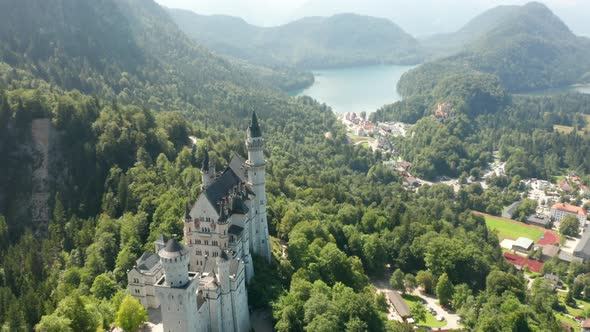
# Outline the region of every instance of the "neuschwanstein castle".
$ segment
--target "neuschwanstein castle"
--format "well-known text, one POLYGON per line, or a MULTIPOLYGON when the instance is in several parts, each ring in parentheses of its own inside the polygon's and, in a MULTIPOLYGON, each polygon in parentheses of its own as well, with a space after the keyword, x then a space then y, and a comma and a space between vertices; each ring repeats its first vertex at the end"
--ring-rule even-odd
POLYGON ((194 331, 223 332, 241 332, 250 330, 250 325, 246 285, 254 275, 252 253, 263 257, 270 261, 271 256, 266 211, 264 142, 255 112, 253 113, 246 140, 248 160, 235 155, 226 169, 217 174, 206 153, 202 169, 202 192, 195 203, 187 207, 184 219, 184 244, 162 236, 155 243, 155 253, 144 253, 133 269, 128 272, 128 285, 130 293, 147 308, 160 308, 164 332, 190 332, 194 331))

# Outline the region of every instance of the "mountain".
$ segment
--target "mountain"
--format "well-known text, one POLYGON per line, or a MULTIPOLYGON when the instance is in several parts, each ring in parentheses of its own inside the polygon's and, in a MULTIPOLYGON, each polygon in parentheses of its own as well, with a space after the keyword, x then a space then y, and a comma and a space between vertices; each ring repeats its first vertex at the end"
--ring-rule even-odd
POLYGON ((245 86, 250 84, 280 87, 288 80, 293 81, 299 79, 295 74, 290 77, 285 73, 267 69, 263 77, 256 70, 214 55, 208 50, 196 44, 178 29, 165 10, 155 3, 150 1, 143 3, 137 0, 83 2, 67 0, 55 0, 47 1, 29 0, 15 3, 9 1, 0 3, 0 60, 14 67, 28 70, 34 75, 66 89, 75 88, 83 92, 101 94, 110 98, 116 97, 126 101, 136 97, 151 107, 158 106, 148 101, 161 98, 168 92, 154 91, 156 82, 163 85, 176 84, 175 90, 185 97, 193 95, 195 88, 225 82, 238 83, 245 86), (149 95, 131 95, 144 89, 150 90, 149 95))
POLYGON ((340 14, 329 17, 309 17, 276 27, 259 27, 251 25, 239 18, 219 15, 208 16, 200 15, 185 10, 171 9, 169 12, 180 28, 199 43, 219 53, 260 64, 283 65, 304 68, 357 65, 383 63, 406 64, 419 63, 421 51, 418 42, 394 23, 386 19, 350 14, 340 14))
POLYGON ((518 10, 518 6, 499 6, 492 9, 488 10, 473 18, 469 22, 454 33, 449 33, 437 34, 426 37, 420 39, 421 44, 434 56, 449 55, 460 51, 469 44, 475 41, 499 26, 500 22, 512 18, 517 15, 518 10))
POLYGON ((404 75, 398 84, 398 88, 402 94, 407 96, 429 89, 449 73, 471 71, 478 71, 497 75, 507 90, 513 92, 526 91, 563 86, 590 80, 590 60, 587 56, 590 51, 590 39, 574 35, 568 27, 543 4, 534 2, 521 6, 509 6, 495 8, 477 17, 466 26, 453 34, 445 36, 425 47, 432 51, 451 55, 424 65, 404 75))
MULTIPOLYGON (((58 101, 71 90, 78 100, 93 97, 91 114, 72 127, 90 136, 94 135, 97 110, 110 105, 116 110, 131 105, 139 109, 160 112, 178 111, 191 121, 211 130, 224 133, 244 126, 250 113, 256 110, 262 119, 273 119, 267 130, 282 130, 291 121, 290 128, 310 127, 309 123, 294 121, 315 116, 314 124, 323 125, 318 108, 287 99, 271 82, 275 79, 277 84, 284 81, 275 71, 229 60, 214 54, 196 43, 179 30, 166 11, 153 1, 135 0, 103 0, 90 2, 73 0, 12 0, 0 2, 0 97, 7 95, 9 109, 5 110, 0 99, 0 155, 9 156, 9 162, 0 162, 0 212, 22 228, 30 224, 29 210, 17 207, 29 204, 19 198, 30 197, 30 171, 34 157, 30 153, 30 120, 37 118, 49 118, 58 124, 71 121, 74 115, 66 115, 61 119, 54 119, 62 106, 58 101)), ((70 154, 66 154, 63 168, 68 170, 69 179, 56 188, 74 209, 85 205, 83 215, 92 215, 99 208, 105 177, 114 159, 121 168, 132 166, 135 153, 128 150, 129 144, 120 144, 119 148, 128 151, 100 163, 94 151, 97 141, 87 141, 78 134, 71 144, 79 141, 87 147, 75 147, 70 154)), ((165 135, 154 138, 146 133, 143 139, 154 160, 158 155, 153 147, 159 145, 165 135)), ((167 156, 173 157, 172 149, 163 149, 167 156)), ((323 128, 316 128, 322 140, 323 128)), ((292 79, 288 74, 283 79, 292 79)))

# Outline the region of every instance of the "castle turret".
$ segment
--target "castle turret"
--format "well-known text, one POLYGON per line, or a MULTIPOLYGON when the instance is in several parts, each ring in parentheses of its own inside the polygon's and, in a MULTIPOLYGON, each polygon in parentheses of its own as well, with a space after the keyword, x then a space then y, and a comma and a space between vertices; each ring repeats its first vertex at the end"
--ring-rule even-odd
POLYGON ((188 282, 189 272, 188 274, 189 250, 175 239, 169 239, 165 247, 160 250, 158 254, 159 254, 165 277, 165 284, 168 286, 178 288, 183 287, 188 282))
POLYGON ((195 273, 189 273, 188 269, 189 257, 189 250, 175 239, 170 239, 166 244, 158 253, 164 274, 156 283, 154 286, 156 294, 160 303, 162 318, 163 330, 167 331, 190 332, 203 330, 203 320, 198 314, 197 292, 199 284, 199 276, 195 273))
POLYGON ((252 244, 251 248, 253 252, 263 257, 270 263, 270 248, 266 210, 265 169, 265 161, 263 151, 264 145, 264 141, 255 111, 253 112, 251 122, 247 132, 246 146, 248 153, 248 159, 246 163, 248 174, 248 182, 252 189, 255 195, 253 204, 252 219, 251 240, 252 244))

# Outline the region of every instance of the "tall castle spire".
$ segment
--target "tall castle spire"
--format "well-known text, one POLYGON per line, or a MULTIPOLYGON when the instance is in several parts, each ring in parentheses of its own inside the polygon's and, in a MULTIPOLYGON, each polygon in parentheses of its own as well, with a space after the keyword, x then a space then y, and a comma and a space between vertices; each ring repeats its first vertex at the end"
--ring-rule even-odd
POLYGON ((252 114, 251 122, 249 127, 249 131, 250 137, 257 138, 262 136, 261 130, 259 125, 255 111, 252 114))
POLYGON ((253 112, 251 121, 247 134, 246 145, 248 153, 248 159, 246 163, 248 179, 248 183, 251 187, 255 195, 252 206, 251 214, 252 226, 250 230, 251 248, 253 252, 263 257, 269 262, 271 258, 269 236, 266 211, 265 166, 266 162, 263 154, 264 142, 255 112, 253 112))

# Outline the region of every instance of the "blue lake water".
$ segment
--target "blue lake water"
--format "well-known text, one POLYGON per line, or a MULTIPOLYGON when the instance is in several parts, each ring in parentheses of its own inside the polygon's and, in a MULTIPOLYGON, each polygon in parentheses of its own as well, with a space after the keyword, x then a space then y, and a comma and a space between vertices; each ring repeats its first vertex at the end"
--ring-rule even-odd
POLYGON ((402 98, 396 91, 396 85, 402 75, 415 66, 376 65, 378 66, 369 66, 319 70, 314 70, 315 81, 313 85, 301 91, 296 95, 307 95, 332 107, 333 113, 357 112, 365 111, 368 113, 373 112, 384 105, 398 101, 402 98))

